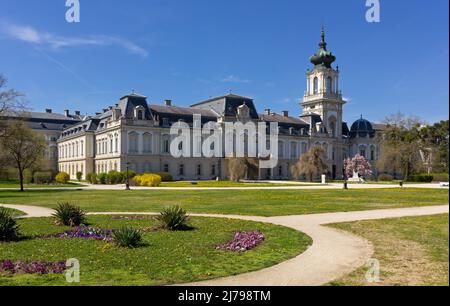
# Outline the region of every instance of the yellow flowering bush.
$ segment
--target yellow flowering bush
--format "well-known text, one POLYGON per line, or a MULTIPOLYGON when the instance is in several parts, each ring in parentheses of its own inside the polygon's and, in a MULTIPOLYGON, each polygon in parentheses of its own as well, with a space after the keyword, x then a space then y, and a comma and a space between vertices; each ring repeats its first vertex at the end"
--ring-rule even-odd
POLYGON ((64 184, 68 183, 70 179, 70 175, 64 172, 61 172, 56 175, 55 179, 57 183, 64 184))
POLYGON ((139 175, 134 177, 133 179, 137 186, 157 187, 161 184, 162 180, 161 176, 156 174, 147 173, 145 174, 139 175))

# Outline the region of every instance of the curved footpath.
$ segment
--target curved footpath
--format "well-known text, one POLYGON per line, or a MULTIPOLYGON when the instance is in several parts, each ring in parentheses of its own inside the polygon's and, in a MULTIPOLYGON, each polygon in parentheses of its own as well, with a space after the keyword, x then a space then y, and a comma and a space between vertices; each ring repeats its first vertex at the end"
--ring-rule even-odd
MULTIPOLYGON (((391 218, 441 214, 449 212, 449 205, 420 207, 350 212, 317 214, 309 215, 298 215, 275 217, 265 217, 249 216, 202 214, 192 214, 192 216, 225 218, 237 219, 269 223, 289 227, 309 235, 313 240, 313 245, 306 251, 295 258, 265 269, 244 274, 184 285, 199 286, 281 286, 288 285, 292 286, 321 285, 337 279, 366 264, 373 254, 373 247, 367 240, 346 232, 323 226, 324 224, 391 218)), ((54 211, 48 208, 17 205, 1 205, 0 206, 19 210, 25 212, 27 217, 50 217, 54 211)), ((112 215, 116 214, 135 215, 144 215, 153 213, 119 212, 88 213, 92 215, 112 215)))

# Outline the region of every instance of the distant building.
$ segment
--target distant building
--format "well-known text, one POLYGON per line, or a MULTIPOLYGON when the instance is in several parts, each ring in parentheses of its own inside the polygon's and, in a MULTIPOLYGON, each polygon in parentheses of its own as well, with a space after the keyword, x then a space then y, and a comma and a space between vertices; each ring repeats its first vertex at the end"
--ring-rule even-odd
POLYGON ((225 122, 234 122, 243 120, 255 122, 277 122, 279 126, 279 162, 276 168, 260 170, 260 179, 291 179, 290 169, 293 164, 314 145, 320 145, 325 149, 330 170, 329 176, 333 178, 343 178, 343 159, 360 154, 373 163, 377 160, 380 153, 375 134, 384 129, 383 125, 374 124, 362 118, 353 123, 350 129, 343 119, 343 108, 346 103, 339 86, 339 68, 331 67, 336 58, 328 49, 323 31, 318 52, 310 59, 314 67, 307 72, 307 85, 304 97, 301 103, 302 113, 299 117, 290 116, 287 111, 277 114, 267 108, 262 114, 257 111, 253 99, 233 94, 229 94, 197 103, 189 107, 176 107, 169 99, 161 105, 149 105, 146 97, 133 93, 122 97, 118 103, 93 116, 81 117, 79 111, 72 117, 67 111, 65 115, 31 113, 29 121, 33 129, 44 132, 49 142, 49 162, 53 165, 57 161, 59 171, 67 172, 74 179, 77 172, 82 172, 84 177, 89 172, 104 173, 114 170, 123 171, 127 165, 136 172, 169 172, 178 180, 214 179, 218 177, 224 179, 228 177, 226 158, 173 158, 170 153, 170 128, 172 124, 180 121, 193 125, 193 114, 200 114, 204 123, 211 121, 217 122, 223 126, 225 122))
POLYGON ((81 120, 80 112, 77 112, 72 116, 67 109, 64 114, 60 114, 54 113, 52 109, 46 109, 45 112, 27 112, 19 114, 17 113, 7 113, 2 116, 9 120, 22 120, 26 122, 28 126, 38 133, 43 135, 48 145, 44 153, 45 164, 42 166, 46 170, 58 171, 58 147, 57 142, 63 130, 75 124, 81 120))

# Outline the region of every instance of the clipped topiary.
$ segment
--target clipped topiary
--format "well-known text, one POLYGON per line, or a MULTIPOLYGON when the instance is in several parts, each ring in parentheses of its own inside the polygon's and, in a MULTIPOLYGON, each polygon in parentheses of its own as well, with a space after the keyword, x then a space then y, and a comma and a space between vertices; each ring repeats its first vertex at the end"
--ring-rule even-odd
POLYGON ((179 206, 170 207, 164 208, 160 215, 155 218, 160 222, 160 226, 164 229, 175 231, 180 231, 189 230, 193 228, 188 225, 189 217, 184 209, 179 206))
POLYGON ((81 182, 83 174, 82 172, 77 172, 76 175, 78 181, 81 182))
POLYGON ((19 226, 18 226, 16 221, 9 210, 0 207, 0 241, 7 242, 17 240, 19 236, 19 226))
POLYGON ((74 205, 68 202, 58 203, 58 206, 55 211, 57 211, 52 215, 57 219, 57 224, 62 225, 74 227, 75 226, 79 226, 85 223, 85 212, 81 208, 74 205))

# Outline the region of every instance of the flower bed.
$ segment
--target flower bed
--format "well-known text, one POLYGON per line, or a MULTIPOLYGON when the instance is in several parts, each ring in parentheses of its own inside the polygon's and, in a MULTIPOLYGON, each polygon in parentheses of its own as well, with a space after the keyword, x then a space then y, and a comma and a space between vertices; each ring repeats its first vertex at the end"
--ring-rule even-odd
POLYGON ((111 238, 112 234, 112 230, 108 230, 92 228, 88 227, 77 227, 72 230, 62 233, 50 234, 40 235, 35 238, 47 239, 54 238, 76 238, 91 239, 103 241, 107 241, 111 238))
POLYGON ((65 261, 55 262, 42 262, 38 261, 28 262, 20 261, 4 260, 0 262, 0 272, 4 272, 12 274, 48 274, 52 273, 55 274, 59 274, 63 273, 66 269, 66 265, 65 261))
POLYGON ((238 232, 234 235, 234 239, 226 243, 218 245, 216 249, 220 250, 224 250, 236 252, 244 252, 252 249, 256 247, 262 243, 265 239, 265 238, 261 231, 257 230, 256 231, 244 232, 238 232))
MULTIPOLYGON (((109 229, 100 229, 89 227, 77 227, 72 230, 64 232, 65 233, 48 234, 36 236, 35 238, 43 239, 60 238, 62 239, 67 238, 69 239, 72 238, 91 239, 101 241, 111 242, 112 240, 113 230, 109 229)), ((154 227, 150 228, 146 228, 140 230, 145 233, 156 231, 160 229, 159 227, 154 227)))
POLYGON ((114 220, 153 220, 156 218, 153 216, 146 216, 142 215, 144 216, 112 216, 111 218, 114 220))

